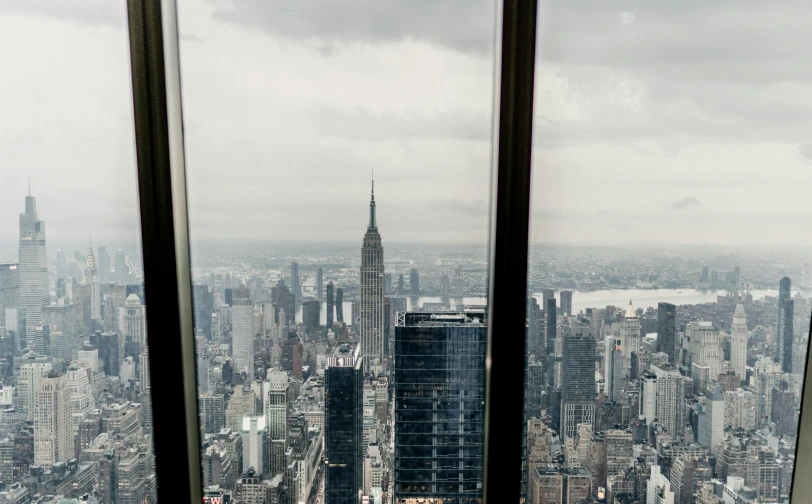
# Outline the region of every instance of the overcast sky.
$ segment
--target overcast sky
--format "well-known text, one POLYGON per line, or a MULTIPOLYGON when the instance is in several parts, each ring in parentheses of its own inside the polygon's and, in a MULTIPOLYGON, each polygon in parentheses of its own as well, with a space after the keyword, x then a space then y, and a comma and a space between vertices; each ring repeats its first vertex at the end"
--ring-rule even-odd
MULTIPOLYGON (((379 224, 384 242, 483 243, 487 238, 487 209, 490 184, 495 8, 491 0, 361 0, 185 0, 180 2, 181 57, 192 242, 360 241, 366 226, 370 172, 375 169, 379 224)), ((533 239, 555 242, 812 243, 807 229, 812 220, 812 64, 809 2, 541 0, 535 114, 533 239)), ((136 244, 138 223, 125 0, 0 1, 0 48, 4 68, 0 89, 0 259, 16 258, 18 222, 29 180, 47 229, 49 252, 82 246, 92 232, 94 243, 116 248, 136 244)))

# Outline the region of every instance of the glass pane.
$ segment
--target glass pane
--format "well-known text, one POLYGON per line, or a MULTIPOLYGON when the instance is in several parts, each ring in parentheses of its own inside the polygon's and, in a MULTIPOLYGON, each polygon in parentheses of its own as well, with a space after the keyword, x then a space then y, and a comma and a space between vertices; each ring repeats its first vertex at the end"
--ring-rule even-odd
POLYGON ((573 493, 611 502, 702 502, 735 501, 785 502, 790 492, 809 329, 812 263, 808 239, 800 232, 812 218, 807 191, 812 181, 808 135, 812 112, 796 104, 812 91, 807 54, 801 50, 812 8, 800 2, 776 2, 767 11, 747 2, 681 2, 613 3, 543 0, 539 12, 534 136, 532 238, 528 291, 527 472, 526 493, 529 502, 573 502, 573 493))
POLYGON ((0 96, 4 97, 0 122, 0 348, 0 502, 124 502, 155 503, 157 498, 153 456, 145 301, 142 274, 126 2, 93 3, 23 2, 0 7, 0 43, 4 48, 0 96))
POLYGON ((261 492, 272 502, 284 494, 290 502, 422 502, 473 503, 481 501, 486 287, 493 89, 495 6, 494 2, 455 2, 417 5, 409 2, 233 2, 226 3, 179 3, 179 13, 200 402, 206 499, 247 499, 250 492, 261 492))

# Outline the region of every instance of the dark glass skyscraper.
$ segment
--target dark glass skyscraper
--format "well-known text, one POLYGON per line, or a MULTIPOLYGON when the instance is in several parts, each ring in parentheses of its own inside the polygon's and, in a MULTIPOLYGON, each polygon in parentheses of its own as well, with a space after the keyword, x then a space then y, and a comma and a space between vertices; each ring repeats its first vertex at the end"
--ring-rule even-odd
POLYGON ((676 306, 670 303, 658 302, 657 329, 657 350, 668 354, 670 364, 675 364, 677 359, 676 350, 676 306))
POLYGON ((455 312, 406 312, 395 330, 394 355, 395 440, 394 457, 394 502, 422 502, 415 499, 437 499, 445 504, 477 504, 481 502, 484 409, 486 330, 484 309, 455 312))
POLYGON ((204 285, 197 285, 193 286, 194 325, 195 329, 201 330, 207 339, 211 339, 211 323, 213 308, 213 294, 209 291, 208 286, 204 285))
POLYGON ((555 363, 556 357, 555 348, 557 317, 556 301, 554 297, 549 297, 545 306, 546 324, 546 355, 547 359, 546 366, 546 378, 548 407, 553 408, 555 401, 553 392, 555 388, 555 363))
POLYGON ((352 347, 343 343, 335 349, 328 359, 325 375, 325 409, 324 413, 325 431, 325 504, 358 504, 363 482, 363 384, 362 359, 359 346, 352 347))
POLYGON ((564 328, 562 337, 561 408, 560 434, 562 438, 574 438, 578 424, 583 423, 591 424, 594 420, 595 404, 595 366, 596 342, 591 327, 584 325, 576 324, 564 328))
MULTIPOLYGON (((783 277, 779 283, 778 305, 777 332, 775 354, 774 361, 782 366, 783 372, 792 372, 786 368, 786 354, 789 353, 789 364, 791 368, 792 332, 793 334, 792 319, 792 313, 787 320, 787 307, 786 302, 791 299, 791 280, 787 277, 783 277), (784 323, 789 320, 789 324, 784 323)), ((794 306, 789 310, 794 314, 794 306)))
MULTIPOLYGON (((781 339, 779 343, 783 348, 780 362, 783 373, 793 373, 793 358, 794 326, 793 322, 794 318, 794 300, 788 299, 781 304, 783 309, 781 314, 780 325, 782 326, 781 339)), ((799 372, 799 369, 794 372, 799 372)))
POLYGON ((332 281, 329 281, 326 287, 326 325, 329 330, 333 324, 334 310, 334 285, 332 281))
POLYGON ((308 300, 303 302, 302 307, 302 319, 307 331, 312 332, 318 331, 320 324, 320 302, 317 300, 308 300))

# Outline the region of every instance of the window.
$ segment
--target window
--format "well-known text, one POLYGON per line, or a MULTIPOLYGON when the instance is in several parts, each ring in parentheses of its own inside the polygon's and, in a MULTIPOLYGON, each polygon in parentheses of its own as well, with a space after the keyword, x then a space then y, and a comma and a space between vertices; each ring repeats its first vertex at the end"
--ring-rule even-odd
POLYGON ((153 455, 148 338, 133 138, 133 114, 125 4, 115 2, 91 8, 81 3, 35 2, 0 8, 0 41, 5 48, 0 93, 5 98, 0 121, 0 175, 0 381, 0 500, 7 502, 46 502, 75 502, 76 498, 90 501, 156 503, 157 486, 153 455))
POLYGON ((179 3, 179 19, 198 378, 204 466, 204 495, 244 498, 241 482, 253 467, 267 493, 301 502, 322 491, 328 503, 358 502, 358 494, 383 501, 442 497, 453 503, 481 500, 488 225, 493 89, 495 7, 492 3, 424 5, 330 4, 238 1, 227 4, 179 3), (227 445, 242 437, 242 458, 230 455, 227 445), (265 429, 246 428, 245 420, 259 417, 265 429), (319 461, 315 471, 305 464, 311 458, 319 461), (467 21, 451 28, 460 15, 467 21))
POLYGON ((793 48, 805 31, 797 20, 811 13, 806 5, 784 4, 767 12, 741 3, 619 5, 545 1, 539 6, 535 106, 530 260, 528 280, 527 455, 527 495, 529 502, 543 502, 551 487, 573 489, 575 470, 592 477, 584 495, 610 502, 656 495, 681 503, 713 501, 713 478, 724 484, 725 499, 754 498, 766 502, 784 501, 790 496, 810 324, 810 265, 808 239, 800 232, 811 215, 805 192, 810 185, 808 140, 800 134, 812 117, 789 103, 808 91, 807 58, 793 48))

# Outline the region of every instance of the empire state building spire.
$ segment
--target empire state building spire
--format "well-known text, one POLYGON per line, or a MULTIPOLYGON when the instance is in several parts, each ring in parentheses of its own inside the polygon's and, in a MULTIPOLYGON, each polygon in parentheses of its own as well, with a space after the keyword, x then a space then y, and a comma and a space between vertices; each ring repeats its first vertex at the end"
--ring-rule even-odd
POLYGON ((369 220, 368 229, 371 230, 377 229, 376 214, 376 206, 374 198, 374 177, 373 175, 372 184, 371 196, 370 205, 370 215, 369 220))

